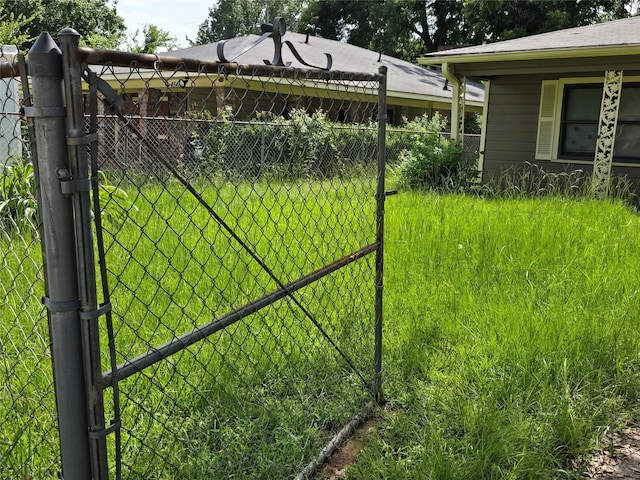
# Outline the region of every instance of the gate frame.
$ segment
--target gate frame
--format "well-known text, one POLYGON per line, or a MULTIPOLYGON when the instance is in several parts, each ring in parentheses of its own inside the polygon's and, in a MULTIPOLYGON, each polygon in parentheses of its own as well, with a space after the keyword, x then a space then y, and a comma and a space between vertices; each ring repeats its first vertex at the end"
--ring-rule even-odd
MULTIPOLYGON (((101 64, 107 59, 114 65, 129 66, 134 59, 141 68, 158 66, 203 69, 250 68, 257 74, 277 70, 300 71, 289 67, 249 66, 96 50, 79 47, 79 35, 73 28, 59 31, 61 50, 47 33, 42 34, 29 53, 29 73, 33 80, 33 106, 25 107, 25 114, 33 123, 37 148, 48 155, 33 163, 39 180, 37 196, 42 225, 43 257, 45 261, 45 303, 49 320, 62 459, 62 479, 75 480, 91 478, 100 480, 109 478, 106 435, 119 430, 119 420, 105 429, 104 390, 119 380, 123 372, 119 368, 103 374, 101 367, 98 318, 111 309, 109 304, 98 307, 96 264, 93 242, 93 225, 90 193, 98 180, 89 176, 86 146, 97 143, 97 134, 86 134, 82 84, 83 70, 87 64, 101 64)), ((378 405, 384 404, 382 389, 383 281, 383 255, 386 151, 386 67, 381 66, 378 75, 352 74, 348 79, 375 79, 378 83, 378 135, 375 242, 352 255, 354 259, 375 251, 375 277, 373 380, 368 386, 373 398, 329 443, 297 478, 308 478, 378 405)), ((308 70, 316 79, 341 80, 333 72, 308 70)), ((293 296, 289 286, 277 281, 285 295, 293 296)), ((313 274, 297 281, 312 283, 313 274)), ((344 259, 333 263, 338 269, 344 259)), ((325 272, 331 264, 319 269, 325 272)), ((121 475, 116 466, 116 477, 121 475)), ((97 88, 106 87, 98 82, 97 88)))

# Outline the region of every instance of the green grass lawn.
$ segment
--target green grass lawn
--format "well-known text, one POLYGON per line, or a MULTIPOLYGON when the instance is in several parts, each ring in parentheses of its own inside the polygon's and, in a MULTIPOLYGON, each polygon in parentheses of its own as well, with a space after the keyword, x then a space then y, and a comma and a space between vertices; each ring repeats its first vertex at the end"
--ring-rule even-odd
POLYGON ((405 193, 387 200, 385 303, 385 386, 389 402, 356 465, 349 470, 349 478, 482 479, 579 478, 568 471, 569 459, 594 447, 605 432, 635 417, 640 389, 640 293, 640 267, 637 253, 640 248, 640 218, 622 203, 561 199, 487 200, 458 196, 405 193))
MULTIPOLYGON (((438 479, 579 478, 568 471, 570 459, 591 449, 608 429, 617 428, 635 416, 640 388, 639 283, 640 218, 622 203, 564 199, 490 200, 454 195, 404 193, 388 198, 386 207, 384 389, 388 403, 347 477, 355 479, 392 478, 438 479)), ((286 478, 301 469, 366 400, 361 385, 295 307, 284 302, 122 383, 125 472, 127 478, 212 478, 231 471, 239 478, 286 478)), ((274 288, 273 281, 261 275, 252 283, 241 273, 246 258, 228 249, 218 227, 196 210, 192 200, 175 190, 169 199, 151 185, 135 190, 121 184, 136 207, 127 220, 107 219, 107 242, 120 362, 249 300, 254 289, 261 294, 274 288), (220 255, 223 267, 213 267, 220 255)), ((372 215, 372 197, 358 182, 335 188, 317 181, 309 192, 243 185, 203 193, 252 243, 286 281, 343 253, 315 237, 332 241, 345 237, 347 250, 364 245, 369 235, 350 238, 350 215, 372 215), (265 218, 296 220, 266 226, 265 218), (276 241, 286 243, 274 252, 267 248, 276 241), (248 214, 258 216, 259 226, 248 223, 248 214), (352 191, 358 192, 355 204, 345 200, 352 191), (307 246, 313 252, 296 261, 307 246), (255 203, 258 193, 266 203, 255 203)), ((42 478, 52 459, 35 461, 40 444, 48 455, 56 455, 55 440, 50 438, 56 419, 33 404, 49 405, 40 392, 25 409, 23 425, 39 424, 22 437, 11 431, 17 398, 33 378, 48 392, 52 391, 42 367, 36 376, 6 357, 2 366, 9 379, 0 385, 0 457, 9 452, 16 465, 10 473, 0 469, 0 478, 42 478)), ((372 315, 373 289, 368 292, 372 304, 348 302, 353 282, 372 276, 372 261, 361 262, 298 293, 315 311, 328 312, 338 306, 345 315, 328 314, 318 318, 366 371, 372 360, 365 355, 371 342, 366 325, 372 315)), ((3 307, 0 346, 6 351, 42 352, 31 356, 43 363, 42 334, 34 338, 39 348, 20 347, 14 319, 26 316, 3 307)), ((34 262, 23 262, 18 251, 0 263, 1 284, 34 276, 34 262)), ((26 287, 18 285, 1 291, 15 304, 21 304, 26 287)), ((3 237, 0 241, 1 251, 23 250, 3 237)), ((37 318, 43 306, 31 301, 29 318, 37 318)), ((356 231, 374 229, 367 220, 356 231)), ((36 259, 39 245, 29 244, 36 259)))

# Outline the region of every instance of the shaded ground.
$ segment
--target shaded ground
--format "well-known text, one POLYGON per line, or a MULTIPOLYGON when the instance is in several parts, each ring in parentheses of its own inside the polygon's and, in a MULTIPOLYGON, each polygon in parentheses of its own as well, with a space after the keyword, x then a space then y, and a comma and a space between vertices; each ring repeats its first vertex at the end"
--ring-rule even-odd
POLYGON ((605 437, 603 441, 605 448, 595 454, 590 460, 586 461, 586 471, 582 476, 589 479, 605 480, 616 479, 640 479, 640 426, 633 426, 623 431, 610 434, 605 437))
MULTIPOLYGON (((574 465, 575 469, 582 472, 582 477, 594 480, 633 480, 640 479, 640 426, 632 426, 621 432, 617 432, 606 435, 603 440, 604 448, 596 453, 590 458, 576 461, 574 465)), ((344 477, 347 467, 355 463, 358 453, 367 434, 374 428, 375 418, 369 418, 360 426, 343 446, 335 452, 316 477, 321 480, 338 480, 344 477)))

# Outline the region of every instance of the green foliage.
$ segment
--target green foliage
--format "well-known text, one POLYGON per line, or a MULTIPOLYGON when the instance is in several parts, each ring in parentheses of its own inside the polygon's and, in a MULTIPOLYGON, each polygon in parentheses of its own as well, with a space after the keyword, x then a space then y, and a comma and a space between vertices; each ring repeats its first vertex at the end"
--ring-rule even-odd
POLYGON ((21 50, 28 50, 31 44, 41 32, 48 31, 54 38, 60 30, 67 27, 73 28, 83 36, 91 40, 92 46, 107 45, 111 46, 118 40, 123 40, 126 29, 123 19, 117 15, 115 6, 111 6, 109 0, 0 0, 0 24, 13 21, 20 24, 19 36, 14 41, 19 44, 21 50))
POLYGON ((495 1, 473 0, 465 0, 465 6, 461 20, 469 29, 469 38, 472 43, 480 43, 504 40, 562 29, 586 25, 603 21, 628 17, 635 6, 635 2, 628 0, 567 1, 563 0, 503 0, 495 1))
POLYGON ((440 133, 447 121, 437 114, 430 118, 424 115, 411 122, 407 123, 406 128, 414 132, 411 136, 411 147, 401 152, 401 162, 399 166, 400 183, 405 187, 412 189, 431 189, 439 191, 467 191, 475 185, 478 175, 476 157, 465 153, 461 144, 442 138, 440 133))
POLYGON ((98 171, 98 188, 101 219, 113 225, 121 225, 123 220, 126 216, 127 212, 132 211, 136 211, 137 207, 131 203, 125 190, 114 185, 110 182, 107 174, 103 171, 98 171))
POLYGON ((6 230, 25 231, 23 230, 37 231, 37 206, 35 196, 35 181, 33 165, 22 158, 13 160, 5 166, 0 173, 0 225, 6 230))
POLYGON ((142 43, 138 43, 138 38, 141 32, 138 30, 134 33, 131 39, 133 45, 129 45, 129 50, 135 53, 154 53, 161 51, 171 50, 177 48, 176 38, 171 36, 170 33, 152 24, 147 24, 143 26, 142 35, 142 43))
POLYGON ((308 2, 304 0, 270 0, 266 1, 256 0, 219 0, 214 6, 210 8, 208 17, 199 27, 197 38, 192 44, 205 44, 250 34, 259 34, 261 25, 265 22, 265 12, 269 13, 269 22, 272 22, 274 17, 281 17, 285 19, 288 30, 295 31, 297 27, 300 13, 308 2))
POLYGON ((28 16, 17 15, 12 12, 7 13, 9 14, 5 14, 3 19, 0 23, 0 45, 22 45, 30 40, 27 27, 31 21, 35 18, 35 14, 28 16))
POLYGON ((579 479, 581 473, 572 471, 577 457, 600 445, 603 435, 637 418, 640 363, 638 338, 640 297, 637 292, 636 252, 640 247, 640 217, 622 202, 555 197, 487 200, 471 196, 408 192, 387 199, 385 226, 385 394, 389 401, 354 465, 345 472, 349 479, 579 479))
POLYGON ((320 110, 309 113, 301 109, 292 109, 287 118, 271 114, 258 115, 254 122, 237 122, 230 109, 224 109, 216 119, 208 112, 189 113, 186 132, 181 133, 184 146, 179 165, 190 172, 207 176, 214 174, 227 178, 250 179, 268 178, 281 180, 299 178, 328 178, 339 176, 355 175, 375 166, 377 158, 377 129, 370 125, 346 125, 328 120, 326 113, 320 110))
POLYGON ((300 27, 310 24, 320 28, 323 36, 347 42, 410 61, 425 52, 432 52, 443 46, 478 44, 574 26, 584 25, 610 19, 627 17, 635 6, 635 0, 595 0, 591 1, 569 0, 481 0, 447 1, 386 0, 374 1, 320 0, 309 4, 302 14, 300 27))
MULTIPOLYGON (((29 161, 21 159, 14 159, 4 167, 0 175, 0 227, 7 231, 14 231, 24 233, 28 231, 36 233, 38 229, 38 213, 35 195, 35 177, 33 165, 29 161)), ((135 209, 130 203, 124 190, 109 183, 107 176, 104 172, 99 171, 99 191, 102 220, 118 225, 125 211, 135 209)))

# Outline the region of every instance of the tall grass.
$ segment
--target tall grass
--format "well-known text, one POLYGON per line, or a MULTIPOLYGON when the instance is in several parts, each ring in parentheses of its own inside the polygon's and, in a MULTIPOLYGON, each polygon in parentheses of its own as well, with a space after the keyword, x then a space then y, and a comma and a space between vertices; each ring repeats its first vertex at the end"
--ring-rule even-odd
POLYGON ((387 211, 385 320, 385 383, 389 406, 356 465, 350 471, 349 478, 483 479, 528 478, 579 478, 569 470, 570 459, 588 451, 608 429, 617 427, 635 416, 640 392, 639 317, 640 307, 639 278, 640 218, 622 202, 558 198, 504 199, 486 200, 464 196, 405 193, 388 199, 387 211))
MULTIPOLYGON (((369 399, 369 392, 310 320, 287 298, 121 382, 124 478, 289 478, 296 474, 369 399)), ((162 185, 139 177, 114 182, 123 193, 104 206, 122 214, 106 222, 107 261, 114 307, 117 363, 122 363, 279 288, 277 284, 179 182, 169 181, 162 185)), ((193 184, 205 200, 285 284, 374 241, 375 220, 371 178, 292 182, 288 181, 232 182, 214 178, 205 180, 193 178, 193 184)), ((373 375, 373 255, 300 290, 295 295, 330 336, 353 360, 368 381, 373 375)))
MULTIPOLYGON (((386 215, 384 390, 389 402, 356 464, 348 469, 349 478, 483 479, 488 478, 579 478, 569 470, 571 459, 591 449, 608 429, 616 428, 635 417, 640 390, 638 252, 640 246, 639 219, 623 202, 571 198, 487 198, 408 192, 387 198, 386 215)), ((125 478, 286 478, 297 472, 366 400, 367 392, 302 314, 286 300, 121 383, 125 478)), ((116 183, 118 193, 106 204, 107 256, 116 324, 118 362, 129 359, 276 287, 232 247, 219 228, 178 185, 116 183), (253 281, 242 272, 256 273, 253 281)), ((317 180, 293 189, 287 183, 198 184, 201 192, 286 281, 368 242, 368 238, 347 233, 373 231, 370 188, 356 181, 338 187, 317 180)), ((0 452, 12 460, 0 466, 0 478, 45 478, 55 470, 57 446, 50 406, 51 385, 41 304, 22 299, 21 294, 37 299, 39 245, 11 235, 0 238, 0 246, 9 252, 0 265, 1 293, 14 303, 2 307, 2 325, 3 371, 7 377, 0 393, 0 452), (28 352, 27 362, 9 362, 22 352, 28 352), (28 427, 24 434, 11 431, 13 424, 28 427), (36 327, 24 328, 25 315, 36 327), (23 338, 32 335, 36 350, 23 338)), ((363 261, 297 292, 341 346, 346 346, 363 371, 369 371, 373 290, 354 301, 354 285, 371 288, 372 261, 363 261)))

